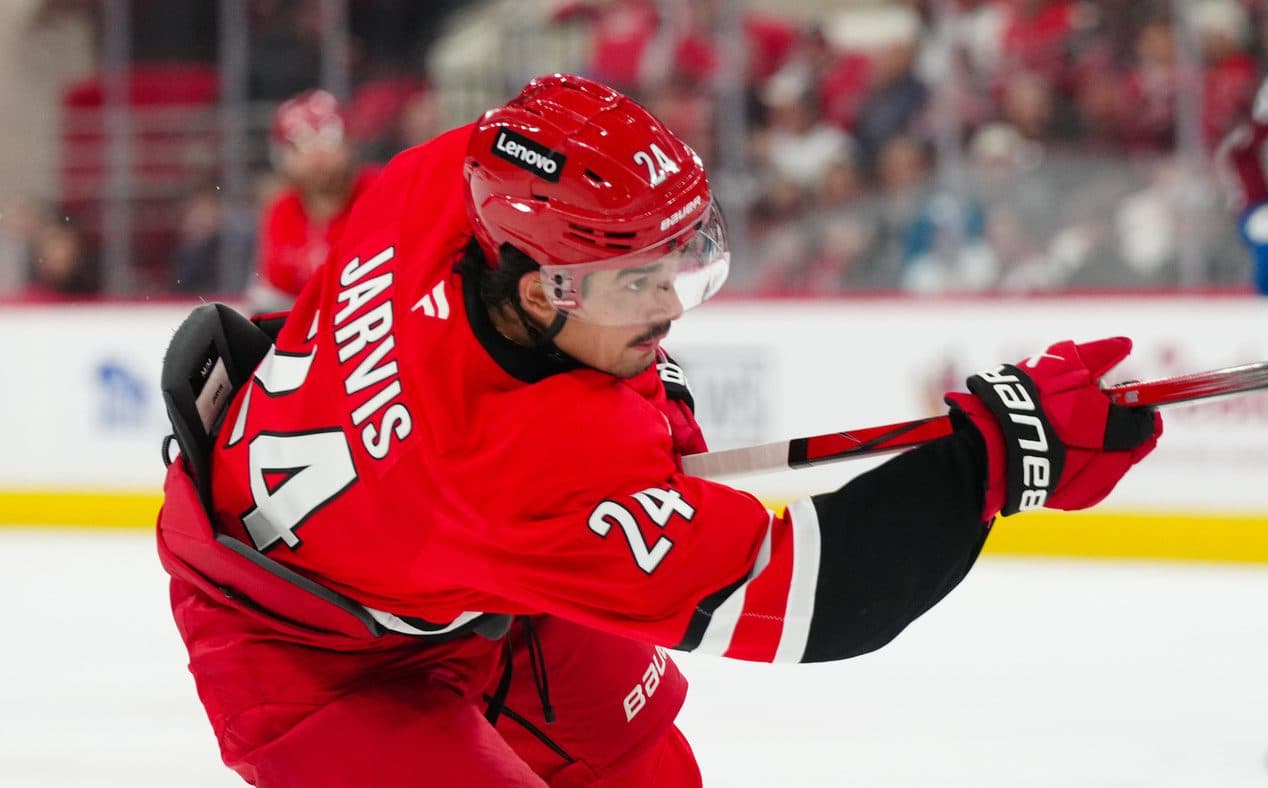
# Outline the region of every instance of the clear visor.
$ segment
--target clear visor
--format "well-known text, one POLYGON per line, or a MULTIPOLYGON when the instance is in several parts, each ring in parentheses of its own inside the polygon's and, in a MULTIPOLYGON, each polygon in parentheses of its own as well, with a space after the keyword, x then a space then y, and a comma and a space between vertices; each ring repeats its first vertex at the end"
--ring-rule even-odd
POLYGON ((624 255, 590 263, 542 266, 541 275, 544 289, 552 305, 576 319, 604 325, 633 325, 671 320, 715 294, 726 280, 729 271, 730 255, 723 220, 715 205, 711 204, 700 219, 669 239, 651 247, 624 255))

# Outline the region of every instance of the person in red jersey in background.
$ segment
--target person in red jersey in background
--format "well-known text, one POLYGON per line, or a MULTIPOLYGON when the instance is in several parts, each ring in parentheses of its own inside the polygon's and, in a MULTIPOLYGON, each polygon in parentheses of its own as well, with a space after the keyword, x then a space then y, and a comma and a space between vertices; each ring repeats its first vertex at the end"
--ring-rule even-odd
POLYGON ((258 313, 289 309, 314 273, 324 262, 347 219, 353 202, 370 187, 379 170, 378 166, 358 164, 347 134, 344 110, 332 94, 323 90, 311 90, 280 103, 274 114, 270 131, 270 150, 277 170, 287 184, 265 208, 261 221, 256 274, 248 289, 248 304, 258 313))
POLYGON ((1231 202, 1238 215, 1238 231, 1251 254, 1252 280, 1259 293, 1268 295, 1268 80, 1264 81, 1257 92, 1249 117, 1230 132, 1221 142, 1215 154, 1217 170, 1228 188, 1231 202))
POLYGON ((638 103, 587 78, 558 74, 535 79, 507 104, 398 156, 355 206, 333 254, 281 325, 251 323, 222 305, 201 306, 175 334, 163 368, 164 391, 181 455, 169 468, 158 535, 177 625, 225 764, 257 786, 701 786, 700 769, 674 722, 687 690, 667 648, 762 662, 842 660, 881 647, 953 589, 972 567, 996 515, 1041 507, 1076 509, 1096 504, 1154 446, 1162 426, 1155 413, 1112 406, 1097 380, 1131 349, 1126 338, 1052 345, 1046 353, 969 378, 970 393, 950 393, 954 433, 901 455, 832 492, 806 497, 776 513, 742 490, 683 473, 681 457, 705 450, 682 373, 660 346, 674 321, 722 287, 731 260, 725 226, 699 157, 638 103))

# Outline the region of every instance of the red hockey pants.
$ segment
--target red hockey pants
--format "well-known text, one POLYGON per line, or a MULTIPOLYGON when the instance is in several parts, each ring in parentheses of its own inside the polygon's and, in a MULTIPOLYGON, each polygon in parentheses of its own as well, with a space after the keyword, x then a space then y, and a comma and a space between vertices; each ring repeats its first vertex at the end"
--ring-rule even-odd
POLYGON ((701 778, 691 749, 673 723, 685 695, 686 681, 662 650, 549 617, 534 617, 545 681, 535 681, 524 625, 517 622, 504 642, 471 636, 437 645, 390 634, 350 652, 316 647, 176 580, 172 584, 173 612, 190 653, 190 667, 227 765, 259 788, 469 788, 530 786, 628 788, 700 788, 701 778), (495 727, 484 715, 505 671, 508 650, 512 666, 510 685, 495 727), (555 711, 555 722, 545 722, 543 708, 547 700, 555 711))

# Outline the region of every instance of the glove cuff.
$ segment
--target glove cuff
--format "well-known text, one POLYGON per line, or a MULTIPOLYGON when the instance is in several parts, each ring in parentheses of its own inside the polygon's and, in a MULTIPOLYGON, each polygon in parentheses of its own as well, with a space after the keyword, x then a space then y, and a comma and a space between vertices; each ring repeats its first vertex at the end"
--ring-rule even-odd
POLYGON ((990 522, 1004 508, 1006 483, 1005 462, 1006 451, 1003 432, 989 410, 975 395, 965 393, 953 392, 945 395, 944 401, 951 406, 950 417, 956 429, 967 423, 980 434, 986 449, 987 467, 985 488, 983 492, 983 505, 981 517, 983 522, 990 522))
POLYGON ((993 371, 971 376, 967 381, 969 390, 984 404, 994 417, 1002 432, 1005 449, 1005 503, 1001 514, 1008 515, 1045 506, 1049 496, 1056 488, 1065 464, 1066 449, 1040 405, 1040 396, 1033 380, 1016 366, 1005 364, 993 371))

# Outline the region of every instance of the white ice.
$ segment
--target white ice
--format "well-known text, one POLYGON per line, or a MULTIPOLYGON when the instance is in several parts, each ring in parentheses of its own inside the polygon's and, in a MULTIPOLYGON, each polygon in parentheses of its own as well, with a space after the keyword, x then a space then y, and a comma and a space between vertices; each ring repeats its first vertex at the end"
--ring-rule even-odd
MULTIPOLYGON (((679 659, 693 683, 681 722, 696 747, 709 786, 847 786, 871 788, 1263 788, 1268 777, 1268 568, 1200 565, 989 559, 985 559, 958 590, 892 644, 874 654, 840 664, 774 667, 696 658, 679 659)), ((7 788, 210 788, 242 784, 220 765, 166 608, 165 581, 146 533, 7 529, 0 532, 0 603, 5 621, 0 643, 0 786, 7 788)))

